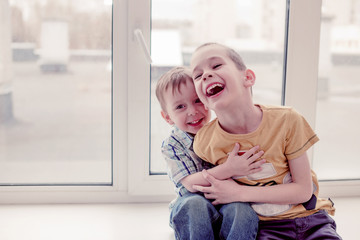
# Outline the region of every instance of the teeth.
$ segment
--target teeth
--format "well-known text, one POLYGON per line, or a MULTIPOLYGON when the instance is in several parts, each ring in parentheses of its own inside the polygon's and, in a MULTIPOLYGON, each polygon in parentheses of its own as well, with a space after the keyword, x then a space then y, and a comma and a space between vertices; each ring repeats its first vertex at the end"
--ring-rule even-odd
POLYGON ((190 124, 195 124, 199 122, 200 120, 201 119, 197 120, 194 121, 188 123, 190 124))
POLYGON ((206 93, 207 91, 207 94, 211 95, 212 93, 213 95, 213 89, 215 89, 217 87, 223 88, 223 85, 219 83, 216 83, 212 85, 207 89, 206 93))

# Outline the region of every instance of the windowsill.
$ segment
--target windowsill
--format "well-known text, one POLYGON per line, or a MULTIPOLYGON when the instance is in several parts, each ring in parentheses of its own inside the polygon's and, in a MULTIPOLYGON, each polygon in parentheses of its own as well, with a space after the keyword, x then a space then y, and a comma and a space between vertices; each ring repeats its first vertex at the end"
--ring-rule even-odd
MULTIPOLYGON (((80 239, 92 240, 139 239, 174 240, 174 236, 173 232, 168 223, 169 218, 168 203, 148 203, 136 204, 132 203, 130 204, 57 204, 51 205, 47 204, 35 205, 0 205, 0 224, 3 228, 0 232, 0 239, 10 239, 14 240, 27 239, 47 240, 80 239)), ((360 230, 357 226, 356 216, 360 215, 360 210, 356 206, 358 205, 360 198, 333 198, 337 210, 335 218, 337 224, 338 232, 344 239, 353 239, 360 234, 360 230)))

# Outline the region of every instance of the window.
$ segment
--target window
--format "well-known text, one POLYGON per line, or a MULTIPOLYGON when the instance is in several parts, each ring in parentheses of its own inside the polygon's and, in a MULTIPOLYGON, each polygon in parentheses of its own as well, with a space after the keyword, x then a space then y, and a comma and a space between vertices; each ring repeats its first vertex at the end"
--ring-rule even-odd
POLYGON ((71 2, 55 1, 20 1, 10 0, 7 8, 1 7, 2 20, 6 16, 8 20, 1 23, 2 34, 8 41, 2 43, 1 59, 6 67, 0 69, 1 79, 0 91, 3 92, 0 104, 7 110, 2 112, 0 155, 0 185, 10 186, 25 185, 112 185, 111 133, 111 96, 112 92, 111 63, 112 6, 101 1, 75 1, 71 2))
MULTIPOLYGON (((146 65, 149 70, 144 78, 151 79, 151 90, 153 91, 157 78, 164 72, 173 66, 179 64, 188 65, 191 52, 201 43, 212 41, 221 42, 245 52, 244 57, 250 68, 255 69, 258 79, 265 80, 264 82, 258 81, 256 86, 260 91, 254 91, 255 102, 291 105, 304 115, 314 129, 318 131, 319 127, 315 124, 320 120, 316 116, 317 109, 318 69, 323 63, 319 56, 320 25, 323 31, 323 22, 320 22, 322 2, 301 1, 279 1, 270 5, 264 1, 227 1, 226 4, 215 1, 168 1, 154 0, 151 4, 151 15, 145 15, 146 23, 145 34, 153 60, 152 64, 146 65), (281 82, 285 78, 287 82, 281 82)), ((162 158, 158 150, 162 140, 169 132, 169 128, 159 116, 159 107, 153 93, 148 93, 151 100, 151 118, 149 126, 151 130, 150 150, 150 166, 146 167, 147 176, 165 172, 164 164, 157 161, 162 158)), ((333 186, 345 184, 347 190, 349 186, 358 187, 359 183, 353 182, 348 186, 347 183, 335 182, 338 178, 327 179, 322 177, 322 171, 317 168, 325 162, 326 156, 319 156, 315 145, 315 154, 310 150, 310 157, 314 169, 319 172, 320 180, 332 180, 328 182, 321 181, 322 193, 334 192, 333 186)), ((324 171, 331 175, 328 166, 324 171)), ((346 192, 341 190, 338 194, 342 195, 346 192)), ((323 141, 322 133, 318 132, 323 141)), ((355 9, 351 7, 347 9, 355 9)))
POLYGON ((150 172, 154 174, 165 173, 166 169, 160 150, 161 142, 169 135, 171 127, 160 117, 160 107, 155 95, 155 89, 156 83, 160 76, 174 66, 182 65, 189 66, 191 55, 197 46, 207 42, 218 42, 230 46, 239 52, 248 68, 254 70, 258 80, 253 93, 255 102, 281 105, 282 96, 286 48, 285 39, 287 35, 286 30, 287 10, 286 1, 280 0, 269 2, 265 0, 258 0, 238 1, 234 0, 220 1, 210 1, 198 0, 188 1, 174 0, 170 1, 162 0, 152 0, 151 9, 151 56, 153 61, 151 65, 151 141, 150 172))
POLYGON ((319 67, 317 98, 316 129, 321 139, 315 148, 314 155, 314 167, 318 175, 319 179, 328 180, 349 180, 360 179, 360 174, 358 170, 360 166, 357 155, 357 146, 360 141, 358 124, 360 120, 360 83, 359 79, 360 69, 360 1, 343 1, 340 5, 337 1, 331 0, 322 0, 322 7, 321 29, 320 42, 319 67))
MULTIPOLYGON (((11 140, 8 133, 13 127, 0 123, 0 172, 5 164, 11 164, 9 156, 25 156, 11 172, 0 173, 0 202, 11 203, 26 202, 108 202, 131 201, 170 201, 174 195, 172 184, 164 173, 165 168, 158 151, 163 137, 168 134, 169 128, 160 117, 158 103, 152 91, 155 83, 162 72, 179 63, 188 65, 190 55, 196 46, 206 41, 219 41, 245 52, 244 57, 249 67, 255 70, 258 80, 254 96, 255 102, 292 105, 304 115, 320 136, 321 142, 315 146, 313 165, 322 180, 345 179, 340 175, 328 177, 329 169, 323 168, 326 158, 321 151, 332 147, 325 142, 329 131, 322 123, 327 117, 325 109, 339 101, 339 91, 350 90, 345 84, 341 89, 332 88, 340 79, 332 78, 327 82, 331 89, 327 94, 328 99, 318 99, 318 67, 322 67, 322 48, 319 55, 320 24, 322 29, 321 38, 323 42, 324 22, 320 22, 322 2, 309 0, 298 1, 278 0, 270 4, 265 0, 188 1, 170 0, 117 0, 67 1, 50 1, 36 0, 28 1, 10 0, 1 2, 0 47, 0 120, 5 121, 5 111, 12 112, 6 106, 12 106, 14 117, 29 116, 34 111, 46 114, 35 123, 51 124, 46 136, 57 133, 55 140, 63 142, 52 147, 61 154, 39 152, 30 171, 25 147, 15 151, 16 146, 28 141, 41 151, 42 144, 23 132, 21 142, 11 140), (30 8, 38 7, 45 3, 58 4, 81 5, 75 16, 78 24, 87 13, 87 21, 81 26, 88 27, 94 18, 99 19, 96 11, 88 10, 95 6, 98 11, 104 8, 108 17, 104 28, 86 33, 76 30, 77 37, 83 45, 69 48, 70 63, 67 74, 50 72, 52 65, 42 69, 40 65, 27 68, 27 63, 15 58, 17 50, 24 53, 20 57, 33 58, 41 53, 36 45, 12 43, 3 36, 10 36, 10 9, 23 3, 30 8), (19 94, 27 91, 31 76, 29 71, 35 68, 39 76, 45 77, 37 90, 47 92, 48 98, 42 99, 43 95, 31 93, 32 98, 26 101, 19 94), (72 115, 63 121, 67 124, 78 122, 80 127, 65 129, 73 136, 66 139, 67 135, 57 129, 55 113, 66 113, 72 115), (52 104, 48 100, 57 95, 64 103, 60 108, 35 106, 35 100, 40 104, 52 104), (42 154, 41 170, 47 165, 53 170, 47 173, 36 170, 36 162, 42 154), (102 39, 101 51, 85 38, 91 34, 91 39, 102 39), (33 103, 23 112, 18 112, 20 99, 25 104, 33 103), (60 163, 51 165, 49 160, 51 156, 63 157, 60 163), (66 101, 77 96, 78 91, 84 92, 86 96, 70 103, 66 101), (15 74, 13 79, 21 77, 14 73, 23 70, 21 82, 16 82, 8 75, 15 74), (148 63, 147 50, 151 53, 153 64, 148 63), (85 163, 75 166, 74 157, 85 163), (75 79, 80 71, 84 75, 79 81, 75 79), (222 19, 227 22, 213 21, 209 14, 216 19, 222 19), (14 93, 17 87, 23 87, 21 92, 14 93), (89 121, 83 122, 79 117, 87 117, 89 121), (59 174, 62 165, 66 175, 59 174), (10 97, 9 85, 14 90, 10 97), (217 29, 217 35, 208 29, 217 29), (90 136, 84 141, 79 140, 85 136, 90 136), (202 25, 206 18, 209 25, 202 25), (164 39, 172 39, 164 44, 164 39), (170 54, 162 54, 165 49, 170 54), (63 151, 67 143, 70 147, 63 151), (21 167, 26 172, 20 174, 21 167), (12 51, 14 60, 9 56, 12 51), (87 63, 93 67, 84 67, 87 63), (100 75, 95 74, 101 68, 100 75)), ((323 195, 347 195, 359 193, 359 181, 348 182, 330 181, 320 183, 323 195)), ((353 63, 334 68, 331 77, 346 69, 349 76, 356 76, 356 69, 351 69, 353 63)), ((20 31, 21 24, 30 24, 26 22, 17 24, 12 31, 20 38, 32 32, 33 28, 26 28, 29 32, 20 31)), ((63 21, 56 21, 49 30, 56 28, 62 33, 65 29, 63 21)), ((355 96, 340 99, 341 104, 350 100, 354 110, 357 101, 355 96)), ((354 3, 351 19, 358 19, 357 1, 345 1, 354 3)), ((25 19, 31 12, 12 11, 12 20, 22 14, 25 19)), ((347 59, 335 52, 332 56, 332 62, 347 59)), ((354 149, 347 150, 346 157, 350 162, 353 155, 349 155, 354 149)), ((355 77, 346 81, 356 87, 355 77)), ((65 67, 61 65, 52 70, 63 71, 65 67)), ((356 143, 356 135, 346 135, 356 143)), ((360 177, 354 174, 351 179, 360 177)), ((63 9, 55 13, 60 15, 63 9)), ((58 48, 65 46, 58 43, 58 48)), ((356 94, 356 88, 351 89, 356 94)))
MULTIPOLYGON (((12 152, 13 156, 21 155, 25 156, 18 164, 19 168, 12 168, 9 174, 11 179, 3 177, 0 192, 0 203, 100 202, 139 201, 136 197, 130 197, 127 193, 128 182, 127 165, 127 88, 127 53, 127 37, 125 33, 127 28, 127 3, 123 1, 106 1, 98 0, 77 2, 67 1, 12 1, 1 1, 0 10, 1 22, 0 61, 0 101, 1 105, 0 144, 1 150, 0 165, 4 166, 9 163, 9 136, 6 132, 17 125, 4 123, 12 113, 15 119, 21 116, 30 116, 32 110, 47 116, 39 119, 50 126, 44 137, 52 136, 58 140, 51 148, 61 154, 49 151, 44 158, 33 158, 34 166, 29 165, 30 156, 24 154, 25 148, 12 152), (67 21, 74 20, 73 27, 67 26, 68 31, 75 26, 80 29, 72 29, 80 40, 77 46, 69 45, 69 64, 67 68, 57 62, 43 67, 30 62, 41 53, 34 44, 20 44, 11 42, 11 32, 22 34, 36 33, 37 39, 41 36, 39 32, 32 32, 27 27, 25 32, 10 29, 11 18, 29 18, 32 8, 40 8, 35 12, 37 16, 43 5, 56 6, 57 12, 51 11, 57 16, 65 13, 67 21), (41 80, 44 86, 35 81, 37 91, 47 92, 46 96, 53 100, 52 92, 65 103, 52 108, 45 97, 26 93, 27 88, 23 86, 17 97, 31 96, 42 101, 26 100, 20 99, 26 105, 35 102, 23 112, 19 112, 15 97, 10 102, 7 89, 10 85, 12 71, 8 71, 16 64, 22 72, 22 84, 29 85, 26 77, 36 74, 35 80, 41 80), (27 9, 23 14, 19 9, 13 14, 12 8, 21 6, 27 9), (66 134, 57 128, 62 120, 66 128, 66 134), (63 156, 59 163, 50 158, 52 154, 56 156, 63 156), (95 32, 93 28, 102 22, 103 26, 95 32), (14 54, 12 59, 11 52, 23 52, 19 55, 14 54), (67 14, 71 9, 77 14, 71 15, 67 14), (90 138, 79 143, 86 135, 90 138), (41 177, 33 173, 34 168, 41 177), (42 172, 35 168, 40 165, 42 172), (58 114, 59 120, 52 115, 58 114), (68 160, 76 158, 78 162, 68 160), (87 119, 83 122, 79 117, 87 119), (69 103, 67 98, 73 99, 69 103), (80 98, 78 92, 83 94, 80 98), (19 169, 26 171, 20 173, 19 169), (62 117, 67 114, 68 118, 62 117), (48 166, 47 170, 43 165, 48 166), (91 36, 91 40, 86 38, 91 36)), ((56 25, 58 40, 64 39, 64 23, 56 24, 49 31, 54 30, 56 25)), ((22 144, 26 141, 32 144, 35 139, 28 138, 24 132, 20 142, 13 141, 12 144, 22 144)), ((64 59, 64 52, 59 53, 58 48, 64 49, 64 44, 58 44, 53 50, 64 59)), ((32 148, 35 154, 41 155, 41 142, 38 148, 32 148)), ((58 19, 54 17, 47 20, 58 19)))

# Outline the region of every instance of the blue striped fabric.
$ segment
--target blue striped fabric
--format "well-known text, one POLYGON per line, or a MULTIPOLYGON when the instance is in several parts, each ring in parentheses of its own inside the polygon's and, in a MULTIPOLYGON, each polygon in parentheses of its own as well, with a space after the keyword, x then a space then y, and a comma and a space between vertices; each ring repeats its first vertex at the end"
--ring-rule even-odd
POLYGON ((202 160, 194 153, 192 145, 193 143, 193 136, 181 130, 174 126, 170 136, 163 141, 162 148, 162 153, 164 157, 167 164, 167 173, 170 179, 174 184, 176 193, 181 196, 187 191, 180 181, 185 177, 194 173, 201 171, 205 168, 205 169, 209 169, 212 165, 202 160))

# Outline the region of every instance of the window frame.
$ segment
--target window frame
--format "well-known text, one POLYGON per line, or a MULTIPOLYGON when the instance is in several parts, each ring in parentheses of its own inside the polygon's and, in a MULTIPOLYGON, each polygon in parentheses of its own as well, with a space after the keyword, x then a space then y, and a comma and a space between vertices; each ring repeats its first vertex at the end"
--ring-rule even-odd
MULTIPOLYGON (((128 84, 128 80, 132 75, 128 73, 128 61, 132 61, 127 57, 134 52, 128 48, 128 41, 131 46, 133 40, 131 35, 128 32, 128 23, 129 9, 135 7, 131 1, 123 0, 113 0, 113 57, 112 90, 112 158, 112 185, 103 185, 53 186, 49 185, 43 186, 0 186, 0 204, 46 203, 105 203, 128 202, 138 202, 149 201, 153 202, 164 201, 170 201, 174 196, 153 195, 143 198, 148 193, 140 194, 133 194, 132 188, 137 186, 130 183, 134 174, 128 174, 130 168, 128 158, 134 157, 129 152, 129 142, 136 143, 130 134, 129 123, 133 122, 131 118, 136 117, 130 110, 132 105, 128 106, 128 103, 134 100, 132 94, 128 94, 128 89, 137 90, 130 84, 128 84)), ((136 128, 136 125, 131 126, 136 128)), ((167 183, 168 187, 171 184, 167 183)))
MULTIPOLYGON (((317 94, 318 67, 321 17, 321 9, 322 5, 321 1, 303 0, 304 1, 286 0, 289 4, 289 14, 287 34, 287 48, 284 91, 284 104, 292 106, 298 110, 308 121, 311 126, 315 129, 317 94), (307 92, 307 98, 303 97, 303 92, 307 92)), ((140 194, 145 192, 151 194, 169 194, 169 188, 164 185, 163 181, 170 182, 167 177, 149 174, 149 156, 143 153, 139 153, 134 150, 132 151, 133 157, 129 157, 129 162, 132 159, 148 159, 144 162, 140 161, 138 162, 134 161, 130 163, 129 173, 132 178, 130 182, 132 186, 131 192, 135 194, 140 194), (136 171, 141 165, 142 172, 136 171)), ((129 35, 133 34, 134 29, 139 28, 143 31, 145 40, 148 46, 150 46, 150 1, 144 0, 136 0, 131 2, 132 7, 129 8, 129 15, 134 16, 133 25, 129 24, 129 35), (141 12, 134 6, 143 6, 141 12)), ((351 180, 335 181, 319 181, 321 192, 324 196, 340 197, 347 196, 360 196, 360 180, 351 180)), ((138 74, 139 79, 147 79, 150 75, 150 65, 145 58, 144 53, 133 38, 135 50, 129 47, 129 51, 134 51, 130 54, 138 59, 132 61, 141 64, 146 71, 139 71, 133 74, 138 74)), ((149 111, 150 107, 146 106, 141 112, 143 113, 142 117, 149 123, 149 111)), ((149 130, 142 129, 141 133, 147 132, 142 143, 149 147, 149 130)), ((145 100, 150 98, 150 91, 142 91, 145 100)), ((131 68, 132 62, 129 61, 129 73, 137 71, 131 68)), ((308 150, 309 158, 312 162, 312 149, 308 150)), ((146 81, 146 86, 149 90, 150 81, 146 81)), ((130 146, 133 143, 129 141, 130 146)))
MULTIPOLYGON (((150 65, 146 60, 144 53, 134 36, 134 29, 140 29, 143 33, 146 44, 150 47, 150 12, 151 2, 147 0, 113 0, 113 95, 112 102, 113 124, 112 128, 113 186, 6 186, 0 187, 0 203, 105 203, 128 202, 167 202, 174 198, 173 186, 169 179, 166 175, 151 175, 149 162, 150 126, 150 81, 148 81, 150 74, 150 65)), ((289 7, 287 58, 286 67, 285 104, 293 106, 308 119, 311 126, 315 127, 316 111, 316 103, 321 10, 321 1, 304 0, 300 1, 293 0, 289 3, 289 7), (309 94, 305 99, 302 95, 303 91, 309 94)), ((320 182, 321 195, 335 197, 360 196, 360 180, 350 181, 332 181, 320 182)))
MULTIPOLYGON (((307 120, 313 129, 315 129, 317 98, 318 76, 319 56, 321 21, 321 15, 322 1, 303 0, 305 1, 288 0, 290 4, 289 14, 288 43, 285 96, 285 105, 289 105, 295 107, 307 120), (308 94, 305 98, 303 93, 308 94)), ((349 197, 360 196, 360 179, 358 180, 345 180, 319 181, 320 196, 329 197, 349 197)), ((308 152, 309 158, 312 164, 313 159, 312 157, 313 149, 311 148, 308 152)))

